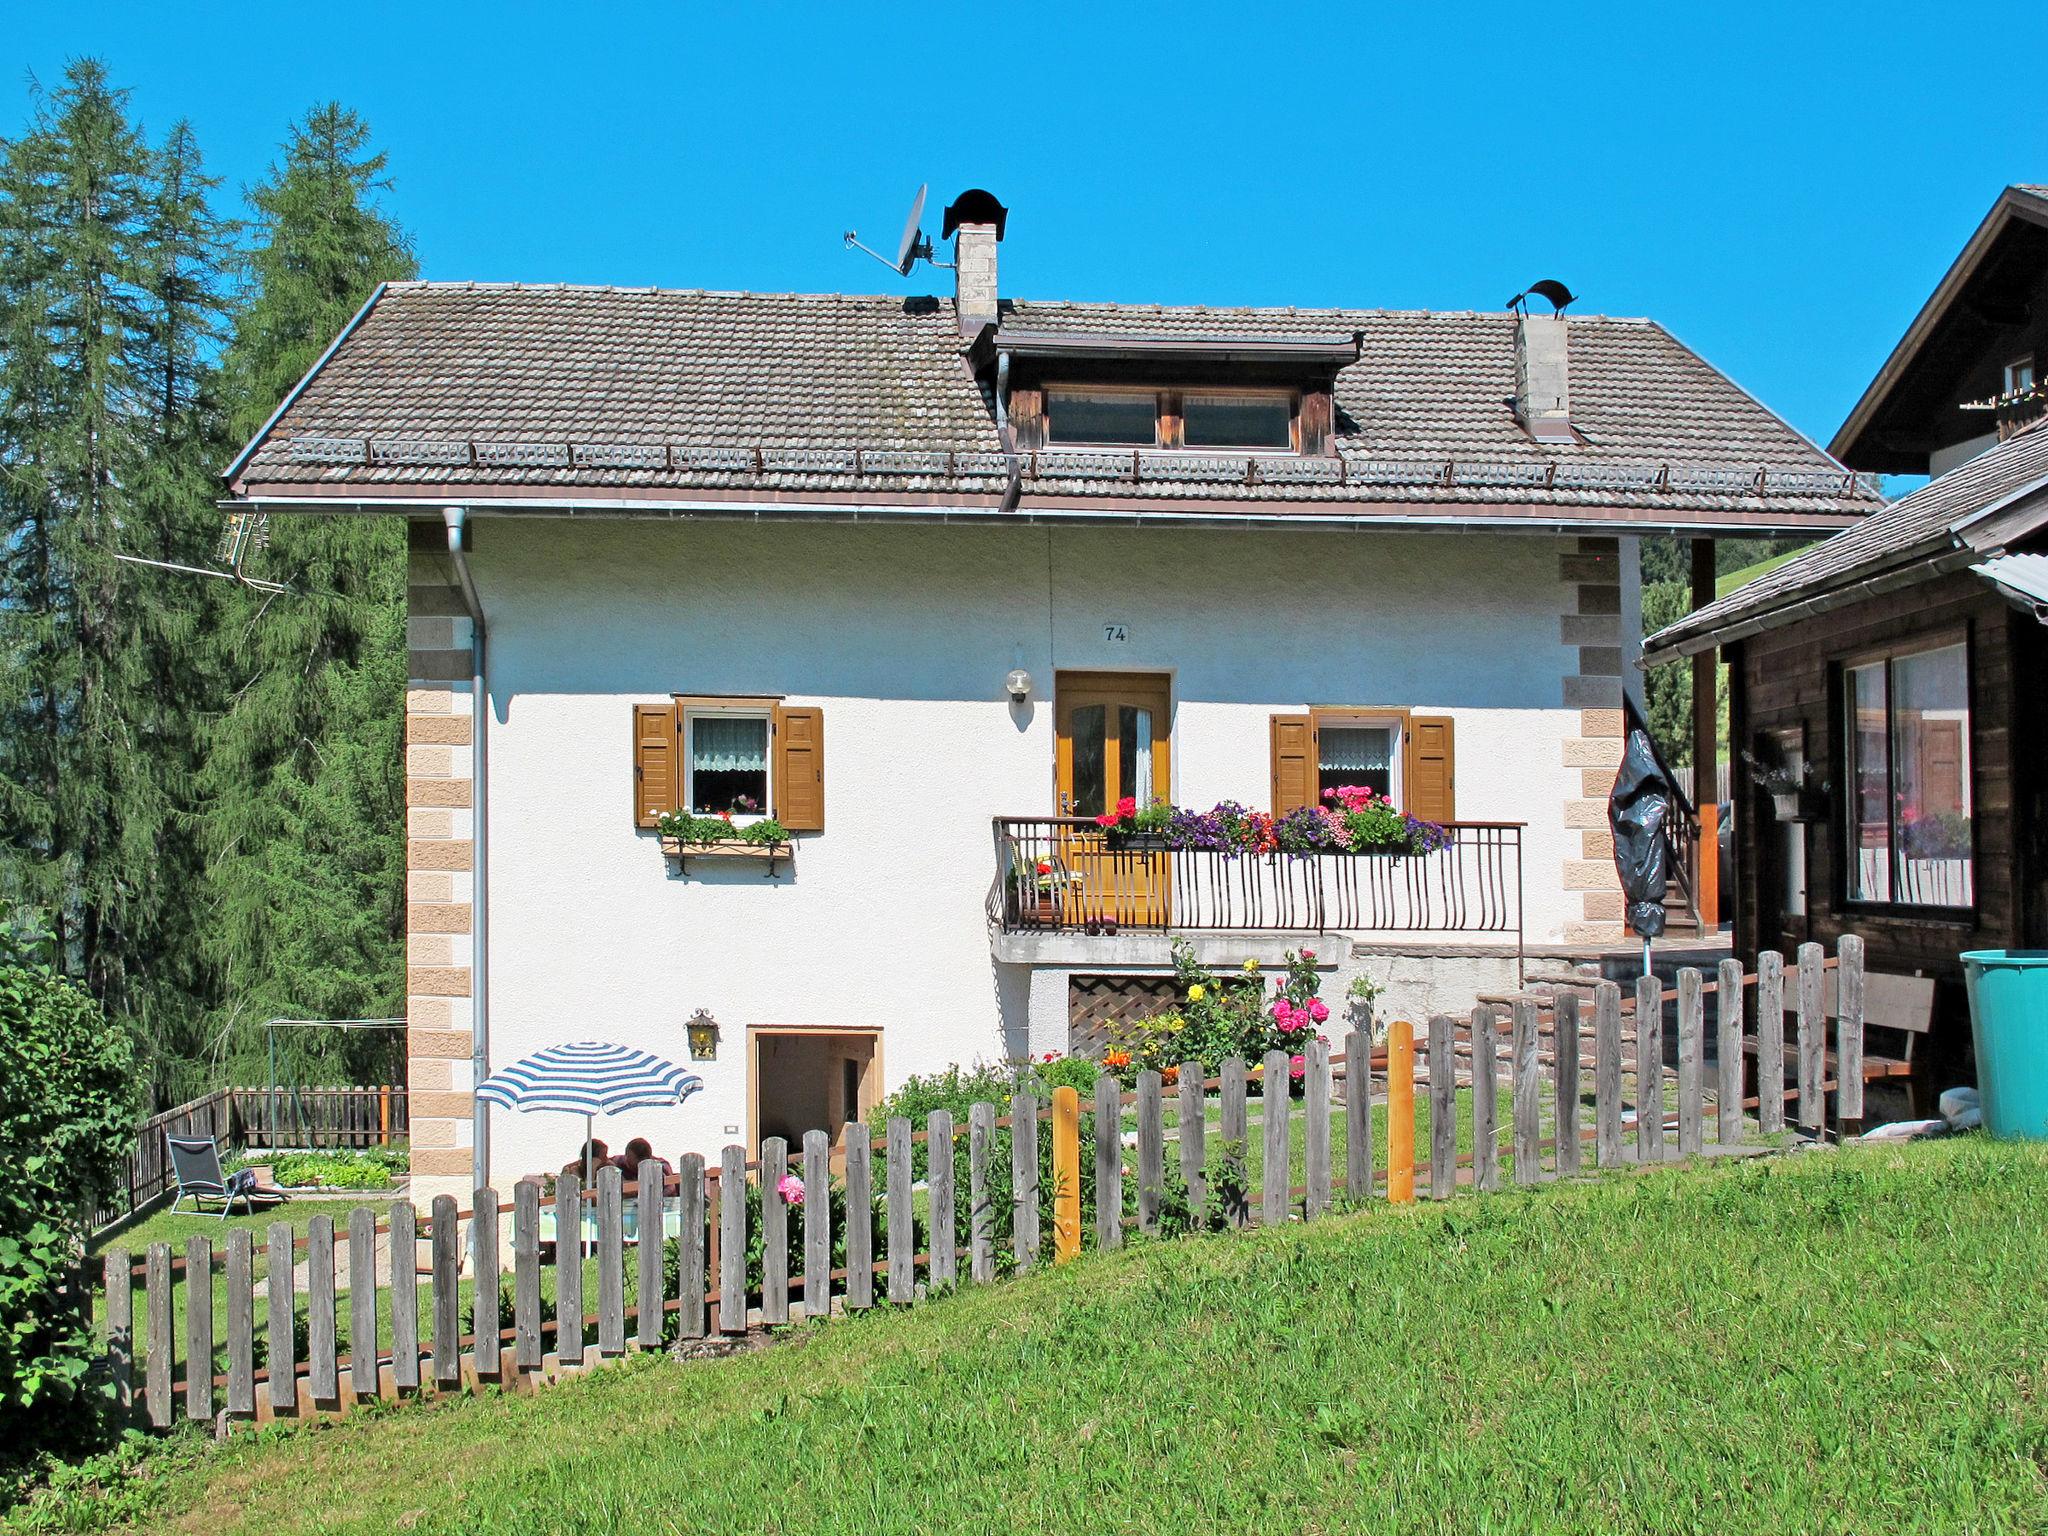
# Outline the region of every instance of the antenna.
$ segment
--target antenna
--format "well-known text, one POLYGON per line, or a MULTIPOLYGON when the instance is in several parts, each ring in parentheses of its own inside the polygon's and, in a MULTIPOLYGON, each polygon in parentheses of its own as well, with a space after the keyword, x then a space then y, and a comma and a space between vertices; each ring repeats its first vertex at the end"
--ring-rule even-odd
POLYGON ((222 541, 221 558, 227 561, 230 569, 222 571, 118 553, 113 557, 119 562, 233 581, 247 588, 274 596, 291 591, 284 583, 246 575, 245 566, 250 555, 268 544, 267 514, 250 511, 230 512, 222 541))
POLYGON ((846 246, 862 251, 904 276, 908 276, 915 262, 920 259, 937 266, 948 266, 933 259, 934 248, 931 240, 923 234, 920 225, 928 193, 928 184, 922 184, 916 192, 900 238, 895 258, 891 260, 860 241, 855 230, 846 230, 843 238, 846 246))
POLYGON ((1509 300, 1506 307, 1517 314, 1526 314, 1526 302, 1532 296, 1541 297, 1552 304, 1554 312, 1561 315, 1567 306, 1577 299, 1563 282, 1551 279, 1541 279, 1509 300))

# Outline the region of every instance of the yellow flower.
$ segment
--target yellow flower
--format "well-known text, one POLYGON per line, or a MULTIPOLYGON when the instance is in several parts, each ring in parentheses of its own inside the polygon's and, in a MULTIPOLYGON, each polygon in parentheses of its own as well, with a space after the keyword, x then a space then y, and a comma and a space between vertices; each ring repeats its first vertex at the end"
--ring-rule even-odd
POLYGON ((1207 993, 1202 984, 1197 983, 1191 985, 1188 990, 1188 997, 1191 1002, 1201 1002, 1207 993))
POLYGON ((1247 958, 1243 964, 1244 971, 1248 973, 1256 973, 1260 968, 1260 961, 1256 958, 1247 958))

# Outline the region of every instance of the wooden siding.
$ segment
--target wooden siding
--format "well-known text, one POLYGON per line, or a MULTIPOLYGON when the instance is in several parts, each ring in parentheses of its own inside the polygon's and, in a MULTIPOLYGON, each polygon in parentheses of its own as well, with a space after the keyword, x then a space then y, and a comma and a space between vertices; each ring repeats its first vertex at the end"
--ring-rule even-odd
POLYGON ((2042 711, 2019 703, 2044 675, 2043 629, 1966 573, 1960 572, 1767 632, 1731 646, 1731 740, 1734 750, 1736 920, 1738 949, 1746 956, 1811 940, 1832 944, 1851 929, 1866 937, 1871 970, 1933 975, 1939 984, 1934 1062, 1938 1074, 1958 1071, 1968 1060, 1968 1019, 1958 955, 1967 949, 2043 944, 2042 851, 2042 711), (1971 762, 1975 832, 1975 910, 1948 916, 1888 911, 1881 907, 1851 906, 1844 900, 1843 757, 1839 705, 1839 667, 1876 649, 1931 644, 1963 634, 1970 638, 1971 762), (1774 922, 1777 824, 1767 799, 1754 792, 1739 752, 1764 750, 1785 732, 1803 737, 1806 760, 1829 787, 1827 820, 1806 827, 1806 918, 1774 922), (2015 675, 2033 680, 2016 690, 2015 675))

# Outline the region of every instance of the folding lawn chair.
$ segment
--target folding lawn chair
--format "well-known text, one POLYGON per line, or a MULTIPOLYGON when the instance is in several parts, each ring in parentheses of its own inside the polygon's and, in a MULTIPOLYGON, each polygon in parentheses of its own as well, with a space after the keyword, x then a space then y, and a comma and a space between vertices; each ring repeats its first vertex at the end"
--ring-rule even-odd
POLYGON ((253 1211, 254 1197, 260 1192, 271 1198, 282 1198, 271 1192, 260 1191, 253 1170, 242 1170, 232 1175, 223 1175, 217 1144, 211 1137, 182 1137, 166 1134, 172 1173, 178 1189, 171 1208, 174 1212, 187 1195, 194 1199, 196 1210, 205 1199, 220 1200, 223 1205, 221 1216, 223 1220, 229 1215, 236 1200, 242 1200, 246 1211, 253 1211))

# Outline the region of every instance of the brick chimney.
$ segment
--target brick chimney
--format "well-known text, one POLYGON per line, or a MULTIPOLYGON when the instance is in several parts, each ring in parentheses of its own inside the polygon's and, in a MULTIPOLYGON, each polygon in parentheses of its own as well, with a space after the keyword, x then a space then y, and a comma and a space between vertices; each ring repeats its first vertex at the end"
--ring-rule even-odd
POLYGON ((1524 312, 1517 315, 1515 412, 1533 438, 1542 443, 1569 443, 1577 440, 1571 422, 1569 372, 1568 322, 1562 314, 1541 317, 1524 312))
POLYGON ((1005 232, 1007 209, 990 193, 974 188, 961 194, 943 212, 942 238, 953 237, 956 286, 956 314, 961 335, 971 337, 998 321, 997 247, 1005 232))

